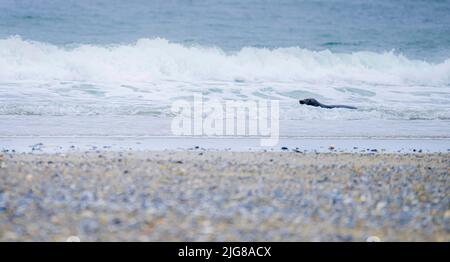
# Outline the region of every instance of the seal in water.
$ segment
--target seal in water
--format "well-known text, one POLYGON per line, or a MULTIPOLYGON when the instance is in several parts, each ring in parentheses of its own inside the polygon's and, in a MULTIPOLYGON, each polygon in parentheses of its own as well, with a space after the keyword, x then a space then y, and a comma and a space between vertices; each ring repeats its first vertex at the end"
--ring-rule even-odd
POLYGON ((354 109, 358 109, 356 107, 344 105, 326 105, 319 102, 316 99, 312 98, 306 98, 308 99, 299 100, 299 103, 302 104, 318 107, 327 108, 327 109, 338 108, 354 109))

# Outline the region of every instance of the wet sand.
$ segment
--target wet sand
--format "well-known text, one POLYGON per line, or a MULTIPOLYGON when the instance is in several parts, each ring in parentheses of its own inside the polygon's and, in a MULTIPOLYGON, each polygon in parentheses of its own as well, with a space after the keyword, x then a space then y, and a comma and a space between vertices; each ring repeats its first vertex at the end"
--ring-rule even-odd
POLYGON ((77 236, 83 241, 348 241, 364 241, 372 235, 383 241, 450 241, 450 203, 449 199, 450 173, 450 153, 412 154, 304 153, 288 152, 215 152, 196 150, 188 152, 165 151, 153 152, 79 152, 51 154, 17 154, 3 153, 0 157, 0 241, 65 241, 70 236, 77 236))

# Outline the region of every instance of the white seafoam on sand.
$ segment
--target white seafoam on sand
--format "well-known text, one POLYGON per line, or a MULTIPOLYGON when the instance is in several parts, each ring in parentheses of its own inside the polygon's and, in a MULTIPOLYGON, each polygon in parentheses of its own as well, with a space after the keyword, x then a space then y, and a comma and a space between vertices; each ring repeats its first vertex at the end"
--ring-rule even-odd
POLYGON ((313 51, 297 47, 270 49, 247 47, 232 53, 214 47, 188 46, 170 42, 164 39, 140 39, 134 44, 58 46, 46 43, 24 40, 18 36, 0 40, 0 93, 3 97, 0 113, 9 115, 20 114, 61 115, 70 114, 126 114, 167 113, 171 101, 201 92, 208 98, 231 99, 281 99, 284 112, 294 119, 363 119, 372 118, 403 119, 450 119, 450 59, 437 63, 409 59, 394 52, 376 53, 372 52, 334 53, 327 50, 313 51), (346 110, 323 110, 298 106, 296 99, 313 96, 326 103, 349 103, 361 107, 360 111, 350 113, 346 110))

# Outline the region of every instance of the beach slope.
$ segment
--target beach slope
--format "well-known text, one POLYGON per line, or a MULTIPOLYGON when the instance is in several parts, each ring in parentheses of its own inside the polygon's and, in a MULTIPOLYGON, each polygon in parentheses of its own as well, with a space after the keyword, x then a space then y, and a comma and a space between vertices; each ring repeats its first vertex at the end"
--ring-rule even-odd
POLYGON ((3 154, 0 158, 0 241, 64 241, 71 236, 77 236, 83 241, 364 241, 372 235, 383 241, 450 241, 449 177, 450 157, 449 153, 423 154, 348 154, 344 153, 308 154, 288 152, 213 152, 196 150, 188 152, 163 151, 157 152, 98 152, 55 154, 3 154))

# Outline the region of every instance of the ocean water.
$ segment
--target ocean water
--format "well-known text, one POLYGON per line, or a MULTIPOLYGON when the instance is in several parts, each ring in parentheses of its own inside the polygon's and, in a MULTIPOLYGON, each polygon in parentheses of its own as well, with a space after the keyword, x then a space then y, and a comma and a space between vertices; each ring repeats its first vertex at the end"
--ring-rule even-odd
MULTIPOLYGON (((24 134, 33 135, 32 131, 23 132, 23 123, 34 123, 34 127, 51 119, 66 119, 66 125, 77 122, 83 127, 83 117, 97 116, 109 123, 120 118, 145 116, 166 121, 173 116, 170 107, 174 101, 202 94, 204 99, 237 100, 273 99, 280 100, 282 119, 291 123, 290 135, 303 128, 296 123, 308 120, 320 127, 320 121, 336 121, 340 123, 355 121, 396 121, 403 124, 398 129, 388 128, 388 136, 404 135, 418 126, 433 126, 413 135, 450 137, 448 129, 450 118, 450 1, 442 0, 380 0, 374 1, 352 0, 204 0, 127 1, 111 0, 1 0, 0 5, 0 118, 3 123, 2 135, 24 134), (355 105, 359 110, 331 110, 300 106, 297 99, 313 97, 324 103, 355 105)), ((359 127, 359 135, 370 135, 370 125, 359 127)), ((80 129, 66 127, 64 134, 76 134, 80 129)), ((143 130, 152 130, 150 123, 143 130)))

